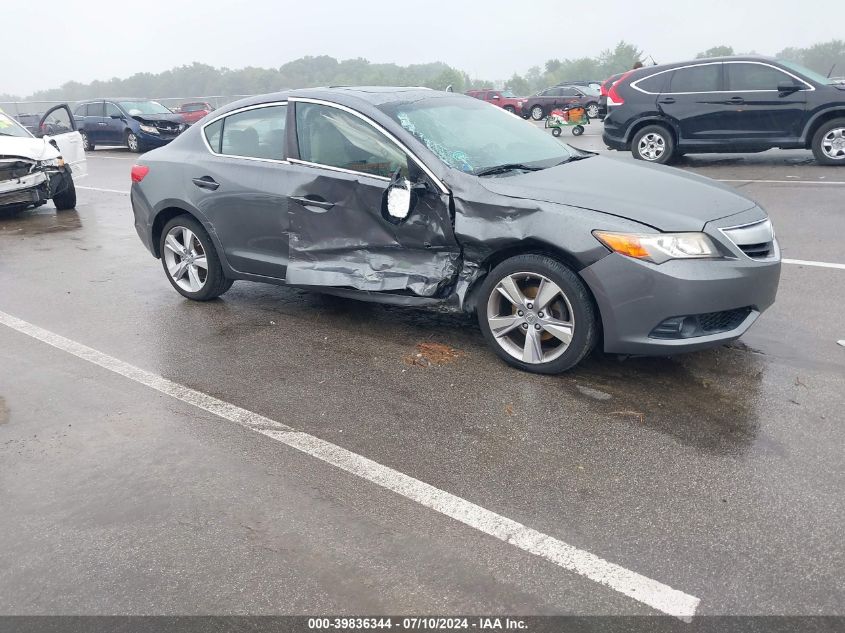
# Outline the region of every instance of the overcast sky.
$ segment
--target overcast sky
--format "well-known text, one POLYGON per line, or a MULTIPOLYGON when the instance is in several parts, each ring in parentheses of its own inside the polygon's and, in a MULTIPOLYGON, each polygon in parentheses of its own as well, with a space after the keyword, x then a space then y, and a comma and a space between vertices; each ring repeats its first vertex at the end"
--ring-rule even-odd
POLYGON ((442 61, 482 78, 503 79, 553 58, 592 56, 624 39, 639 46, 659 62, 682 60, 714 45, 729 44, 737 50, 773 54, 788 46, 808 46, 816 42, 845 37, 845 0, 596 0, 592 2, 548 1, 537 4, 542 10, 528 10, 536 3, 492 0, 389 0, 297 0, 198 0, 122 2, 94 0, 42 0, 31 5, 7 2, 0 24, 0 45, 6 54, 0 75, 0 93, 27 95, 38 89, 57 87, 66 81, 122 78, 141 71, 157 72, 195 61, 233 68, 247 66, 276 67, 300 56, 324 54, 339 58, 363 57, 375 62, 416 63, 442 61))

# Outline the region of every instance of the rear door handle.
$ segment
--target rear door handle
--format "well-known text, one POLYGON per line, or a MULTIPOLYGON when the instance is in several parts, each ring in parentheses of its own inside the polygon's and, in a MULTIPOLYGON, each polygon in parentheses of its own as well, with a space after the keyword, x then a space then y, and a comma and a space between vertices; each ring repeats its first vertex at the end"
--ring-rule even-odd
POLYGON ((292 196, 288 199, 301 204, 306 207, 311 206, 326 210, 333 208, 334 203, 325 200, 318 196, 309 195, 304 197, 292 196))
POLYGON ((209 176, 202 176, 204 177, 196 178, 192 179, 193 184, 197 187, 213 191, 219 188, 219 184, 214 179, 209 176))
POLYGON ((659 103, 664 104, 673 104, 675 103, 675 99, 671 97, 666 97, 659 100, 659 103))
POLYGON ((743 98, 739 96, 735 96, 731 98, 730 97, 729 103, 734 104, 743 104, 745 103, 744 98, 743 98))

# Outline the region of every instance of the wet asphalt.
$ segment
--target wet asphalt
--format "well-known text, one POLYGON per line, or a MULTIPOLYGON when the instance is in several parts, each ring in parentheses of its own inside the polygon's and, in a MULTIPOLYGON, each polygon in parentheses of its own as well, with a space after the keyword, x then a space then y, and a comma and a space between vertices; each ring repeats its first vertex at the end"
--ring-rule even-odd
MULTIPOLYGON (((718 349, 670 358, 620 358, 596 353, 576 370, 557 377, 533 376, 499 363, 470 317, 358 302, 240 281, 220 300, 200 305, 177 296, 135 234, 127 194, 80 188, 77 210, 57 213, 52 205, 0 222, 0 310, 164 377, 322 438, 701 599, 698 614, 845 614, 843 527, 845 523, 845 346, 845 269, 784 265, 778 301, 739 342, 718 349), (419 344, 448 345, 445 362, 419 362, 419 344)), ((0 614, 153 614, 388 613, 653 614, 649 607, 266 438, 0 325, 0 614)), ((752 155, 687 157, 679 166, 738 186, 768 208, 786 258, 845 264, 845 169, 817 167, 808 152, 772 152, 752 155)), ((128 192, 132 156, 118 149, 91 152, 84 187, 128 192)), ((602 151, 599 124, 579 138, 563 137, 581 148, 602 151)))

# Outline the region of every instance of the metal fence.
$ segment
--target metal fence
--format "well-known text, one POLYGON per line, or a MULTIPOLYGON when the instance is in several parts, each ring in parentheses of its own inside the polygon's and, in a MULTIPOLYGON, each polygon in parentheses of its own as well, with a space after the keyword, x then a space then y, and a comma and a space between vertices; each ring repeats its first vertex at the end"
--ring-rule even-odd
MULTIPOLYGON (((16 117, 20 115, 38 115, 42 114, 55 105, 63 103, 69 103, 72 110, 78 102, 94 100, 97 98, 74 101, 24 101, 0 102, 0 109, 10 115, 16 117)), ((152 99, 171 109, 175 108, 184 103, 193 102, 207 102, 216 109, 237 100, 251 95, 214 95, 210 96, 184 97, 161 97, 152 99)))

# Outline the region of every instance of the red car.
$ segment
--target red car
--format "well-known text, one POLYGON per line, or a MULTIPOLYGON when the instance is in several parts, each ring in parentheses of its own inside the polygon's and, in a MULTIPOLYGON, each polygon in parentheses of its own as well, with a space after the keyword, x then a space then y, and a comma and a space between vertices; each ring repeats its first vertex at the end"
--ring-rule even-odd
POLYGON ((467 95, 499 106, 512 113, 521 114, 525 99, 515 95, 509 90, 479 89, 481 90, 470 90, 466 92, 467 95))
POLYGON ((203 118, 213 110, 212 106, 206 102, 190 102, 183 104, 175 111, 181 115, 185 123, 192 124, 203 118))

